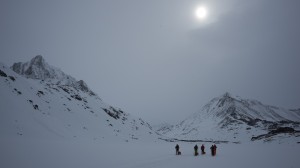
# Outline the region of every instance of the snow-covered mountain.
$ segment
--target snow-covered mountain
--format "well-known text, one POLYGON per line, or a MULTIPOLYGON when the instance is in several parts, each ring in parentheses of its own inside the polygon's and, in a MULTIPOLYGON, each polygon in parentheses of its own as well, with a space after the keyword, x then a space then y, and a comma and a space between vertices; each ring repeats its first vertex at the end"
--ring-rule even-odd
MULTIPOLYGON (((163 129, 166 127, 163 127, 157 130, 158 133, 170 138, 185 140, 196 140, 213 141, 217 140, 224 141, 233 141, 237 142, 244 141, 249 141, 253 137, 259 136, 263 134, 267 134, 270 132, 282 127, 288 127, 298 129, 300 128, 300 114, 298 110, 289 110, 273 106, 265 105, 258 101, 257 100, 243 99, 237 96, 233 98, 228 92, 223 95, 213 99, 202 108, 199 112, 195 113, 178 124, 172 127, 168 126, 168 127, 173 129, 163 129)), ((270 139, 271 136, 267 137, 270 139)))
POLYGON ((0 124, 0 133, 1 137, 45 138, 49 139, 58 138, 76 139, 85 138, 102 141, 106 140, 109 141, 117 139, 123 141, 133 141, 141 139, 148 140, 156 140, 157 136, 150 125, 140 118, 135 117, 125 112, 118 108, 110 106, 104 102, 89 88, 85 82, 81 80, 77 81, 73 77, 66 74, 57 68, 48 65, 42 56, 36 56, 31 61, 24 63, 16 63, 10 68, 1 63, 0 66, 0 124))

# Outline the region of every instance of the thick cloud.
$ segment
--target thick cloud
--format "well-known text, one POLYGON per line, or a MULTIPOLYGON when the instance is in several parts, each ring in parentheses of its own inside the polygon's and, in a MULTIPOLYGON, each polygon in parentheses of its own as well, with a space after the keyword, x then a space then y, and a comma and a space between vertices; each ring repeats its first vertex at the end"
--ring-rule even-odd
POLYGON ((83 80, 108 103, 118 106, 135 115, 140 116, 152 123, 166 122, 175 122, 200 109, 207 101, 228 91, 246 98, 254 98, 269 104, 291 108, 299 108, 300 90, 299 64, 300 60, 300 10, 298 9, 300 2, 293 0, 284 1, 280 0, 214 0, 204 1, 160 0, 142 1, 138 0, 94 1, 7 1, 0 1, 0 53, 1 61, 11 66, 12 62, 26 61, 39 54, 43 55, 49 63, 60 68, 70 75, 83 80), (194 9, 201 4, 206 5, 209 12, 207 20, 199 23, 194 16, 194 9))

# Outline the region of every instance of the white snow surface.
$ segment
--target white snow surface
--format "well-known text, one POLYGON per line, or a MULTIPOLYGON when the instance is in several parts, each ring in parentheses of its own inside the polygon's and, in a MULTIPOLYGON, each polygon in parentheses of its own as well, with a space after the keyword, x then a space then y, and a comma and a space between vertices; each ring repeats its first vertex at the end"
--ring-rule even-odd
POLYGON ((158 143, 150 142, 146 143, 142 142, 122 142, 118 143, 93 141, 40 141, 39 139, 31 140, 23 137, 15 139, 0 139, 0 159, 1 157, 0 167, 19 168, 81 168, 85 167, 92 168, 158 168, 172 168, 195 167, 215 168, 220 167, 241 168, 251 168, 255 167, 268 168, 294 168, 299 167, 300 163, 299 157, 300 153, 300 144, 284 144, 278 145, 273 143, 269 144, 254 143, 248 144, 217 144, 217 154, 214 158, 210 155, 209 148, 210 144, 206 143, 206 155, 193 156, 193 149, 194 143, 179 143, 182 155, 178 156, 175 155, 175 143, 157 142, 158 143))

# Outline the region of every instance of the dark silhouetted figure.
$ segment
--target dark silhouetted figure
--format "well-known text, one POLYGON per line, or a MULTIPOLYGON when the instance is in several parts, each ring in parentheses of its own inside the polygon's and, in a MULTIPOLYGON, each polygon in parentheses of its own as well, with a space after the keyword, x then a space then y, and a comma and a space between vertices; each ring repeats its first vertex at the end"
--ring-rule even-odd
POLYGON ((212 156, 215 156, 216 155, 216 151, 217 147, 215 144, 210 147, 212 156))
POLYGON ((175 147, 176 151, 176 155, 179 155, 179 147, 178 143, 175 147))
POLYGON ((214 144, 214 157, 216 154, 217 147, 216 144, 214 144))
POLYGON ((205 147, 202 143, 201 150, 202 154, 205 154, 205 147))
POLYGON ((210 148, 211 152, 211 155, 214 156, 214 146, 213 144, 210 148))
POLYGON ((197 156, 198 154, 198 146, 196 144, 194 147, 194 155, 197 156))

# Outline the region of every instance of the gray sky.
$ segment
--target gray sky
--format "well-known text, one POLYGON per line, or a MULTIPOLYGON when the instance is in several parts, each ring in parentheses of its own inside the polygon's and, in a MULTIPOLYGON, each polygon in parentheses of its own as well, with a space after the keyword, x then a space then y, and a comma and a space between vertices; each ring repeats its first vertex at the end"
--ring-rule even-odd
POLYGON ((212 98, 220 95, 227 91, 245 98, 254 98, 267 104, 290 108, 300 108, 300 1, 294 0, 210 0, 203 1, 183 0, 53 0, 0 0, 0 61, 10 66, 15 62, 27 61, 39 54, 43 55, 47 62, 59 68, 78 79, 83 79, 105 102, 118 107, 153 124, 164 122, 177 122, 197 111, 212 98), (208 11, 208 15, 205 21, 197 20, 194 13, 198 5, 205 5, 208 11))

